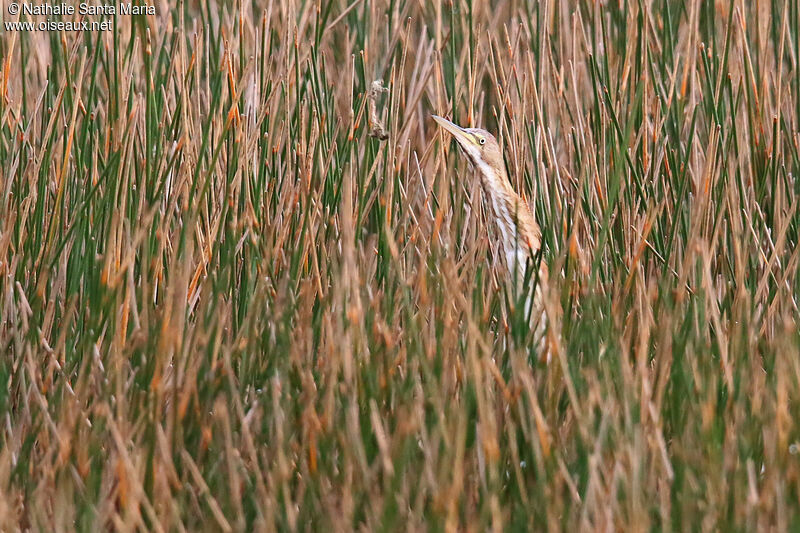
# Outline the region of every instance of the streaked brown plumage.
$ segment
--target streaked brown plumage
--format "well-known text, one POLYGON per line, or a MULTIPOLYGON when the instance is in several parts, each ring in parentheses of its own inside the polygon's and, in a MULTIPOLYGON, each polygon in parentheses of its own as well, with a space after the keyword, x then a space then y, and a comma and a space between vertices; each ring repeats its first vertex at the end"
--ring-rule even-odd
MULTIPOLYGON (((527 204, 512 187, 507 174, 501 150, 494 136, 485 130, 476 128, 463 128, 441 117, 432 115, 440 126, 452 135, 480 177, 482 188, 490 204, 502 237, 502 245, 510 280, 522 288, 526 266, 529 260, 534 266, 541 247, 541 232, 527 204)), ((533 300, 526 303, 526 312, 531 312, 532 319, 538 319, 542 306, 542 287, 546 286, 548 276, 546 264, 541 260, 539 264, 538 281, 533 300), (532 302, 535 309, 529 309, 532 302)), ((544 320, 538 320, 537 330, 542 331, 544 320)))

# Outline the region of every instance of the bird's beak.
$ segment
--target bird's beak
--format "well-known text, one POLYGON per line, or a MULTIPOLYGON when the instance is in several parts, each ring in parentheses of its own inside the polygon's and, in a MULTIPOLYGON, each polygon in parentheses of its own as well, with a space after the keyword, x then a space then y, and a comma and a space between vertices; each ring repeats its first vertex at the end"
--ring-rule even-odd
POLYGON ((432 115, 435 121, 455 138, 457 142, 463 146, 473 145, 476 143, 472 138, 471 134, 464 129, 450 121, 436 115, 432 115))

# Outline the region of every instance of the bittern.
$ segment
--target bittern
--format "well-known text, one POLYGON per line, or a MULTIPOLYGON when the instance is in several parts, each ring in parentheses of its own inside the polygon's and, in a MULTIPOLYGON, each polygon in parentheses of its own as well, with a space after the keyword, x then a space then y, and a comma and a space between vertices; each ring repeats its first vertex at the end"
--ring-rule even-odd
POLYGON ((437 115, 432 115, 439 125, 451 134, 479 176, 483 191, 490 204, 501 235, 501 243, 506 262, 506 266, 509 279, 516 287, 515 294, 523 290, 527 265, 536 266, 538 257, 538 281, 532 298, 526 298, 525 312, 538 321, 537 331, 540 343, 542 342, 541 333, 544 327, 544 319, 538 320, 536 311, 542 311, 542 287, 546 286, 548 274, 546 264, 539 258, 542 242, 542 233, 527 204, 513 188, 509 180, 499 144, 493 135, 486 130, 475 128, 463 128, 437 115))

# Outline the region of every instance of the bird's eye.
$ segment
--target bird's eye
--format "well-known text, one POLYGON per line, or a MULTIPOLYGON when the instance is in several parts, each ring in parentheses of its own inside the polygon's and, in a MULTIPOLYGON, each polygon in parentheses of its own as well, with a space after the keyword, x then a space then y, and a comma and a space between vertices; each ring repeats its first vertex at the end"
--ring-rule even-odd
POLYGON ((486 141, 486 139, 482 137, 480 137, 479 140, 479 144, 481 145, 485 145, 486 141))

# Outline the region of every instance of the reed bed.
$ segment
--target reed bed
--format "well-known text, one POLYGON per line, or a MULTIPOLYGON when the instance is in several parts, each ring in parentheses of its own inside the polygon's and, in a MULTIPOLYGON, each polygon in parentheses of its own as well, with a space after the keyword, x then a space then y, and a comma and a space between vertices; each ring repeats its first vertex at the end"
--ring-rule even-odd
MULTIPOLYGON (((566 0, 484 2, 387 0, 170 1, 156 4, 156 15, 112 16, 113 30, 101 32, 0 31, 0 523, 1 530, 301 530, 569 530, 797 530, 800 525, 800 358, 798 258, 800 147, 800 8, 796 1, 566 0), (550 278, 546 293, 548 365, 506 285, 495 226, 475 175, 430 118, 431 112, 498 133, 514 187, 527 198, 541 227, 550 278)), ((4 22, 38 18, 10 15, 5 3, 4 22)))

